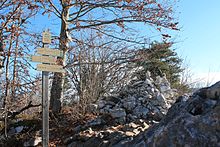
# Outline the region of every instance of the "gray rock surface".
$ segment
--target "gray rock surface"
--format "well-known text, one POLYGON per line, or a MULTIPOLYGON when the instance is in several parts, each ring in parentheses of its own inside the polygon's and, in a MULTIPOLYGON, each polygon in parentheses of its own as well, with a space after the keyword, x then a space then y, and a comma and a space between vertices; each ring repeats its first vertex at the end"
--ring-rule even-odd
MULTIPOLYGON (((85 146, 89 145, 90 147, 92 141, 96 142, 95 146, 114 146, 124 139, 128 141, 139 134, 147 129, 154 123, 158 123, 164 116, 167 112, 170 106, 167 101, 167 99, 160 90, 160 86, 166 85, 166 89, 172 91, 168 83, 160 83, 163 82, 167 82, 166 78, 164 77, 159 81, 156 82, 151 78, 149 73, 146 73, 146 79, 140 79, 137 77, 132 78, 129 84, 122 89, 119 94, 112 96, 105 97, 100 100, 95 104, 91 104, 88 108, 92 112, 99 112, 99 117, 96 119, 87 123, 86 125, 79 128, 74 129, 78 133, 72 137, 68 138, 70 139, 66 139, 66 143, 70 146, 78 146, 80 145, 85 146), (91 131, 91 129, 101 125, 105 127, 100 130, 95 129, 91 131), (102 117, 106 115, 108 117, 102 117), (73 142, 77 140, 77 143, 73 142), (145 121, 148 120, 148 122, 145 121)), ((173 103, 175 102, 174 96, 174 92, 172 95, 173 103)))
MULTIPOLYGON (((74 139, 70 139, 66 143, 70 147, 86 146, 95 147, 138 147, 189 147, 193 146, 198 147, 220 147, 220 98, 218 94, 220 89, 216 85, 200 90, 191 96, 185 95, 177 100, 175 104, 171 107, 166 115, 158 124, 154 124, 151 126, 142 119, 138 119, 134 122, 122 125, 106 127, 100 131, 88 131, 87 129, 87 134, 83 136, 81 131, 81 135, 76 135, 74 139)), ((158 107, 157 112, 155 112, 150 115, 158 117, 155 113, 159 113, 160 109, 158 107)), ((157 106, 152 106, 149 110, 153 109, 157 106)))
MULTIPOLYGON (((178 102, 173 105, 167 114, 167 115, 159 124, 155 125, 141 134, 135 137, 132 141, 124 142, 122 141, 117 144, 117 146, 128 146, 137 147, 141 144, 143 146, 147 146, 152 147, 150 146, 161 147, 168 147, 172 146, 175 147, 184 146, 212 147, 216 147, 220 146, 220 98, 216 96, 214 101, 213 98, 213 93, 209 99, 206 94, 202 96, 201 91, 195 94, 186 101, 178 102)), ((208 93, 212 93, 220 90, 220 89, 216 90, 216 85, 208 88, 208 93)))
POLYGON ((38 144, 42 142, 42 138, 40 137, 34 137, 36 138, 32 138, 26 142, 25 141, 23 146, 26 147, 28 147, 33 146, 31 147, 35 146, 39 145, 38 144))
POLYGON ((171 89, 170 85, 165 76, 163 77, 157 77, 157 80, 155 81, 150 77, 150 73, 148 71, 146 74, 146 79, 140 79, 134 76, 130 81, 130 83, 121 90, 118 95, 104 97, 99 100, 96 104, 92 104, 89 106, 90 112, 97 112, 101 115, 105 114, 109 114, 115 122, 120 123, 128 123, 137 119, 144 119, 153 120, 157 121, 162 119, 162 118, 167 112, 167 111, 171 106, 171 104, 175 102, 175 94, 176 94, 175 90, 171 89))
POLYGON ((109 112, 113 119, 117 119, 120 118, 118 119, 125 117, 126 115, 126 113, 124 109, 120 108, 116 108, 114 109, 110 109, 110 112, 109 112))

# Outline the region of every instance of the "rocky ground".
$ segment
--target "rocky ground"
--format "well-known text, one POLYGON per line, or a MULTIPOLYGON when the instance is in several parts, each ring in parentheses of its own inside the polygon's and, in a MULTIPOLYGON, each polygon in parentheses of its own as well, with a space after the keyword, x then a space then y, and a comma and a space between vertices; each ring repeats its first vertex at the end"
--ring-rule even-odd
POLYGON ((165 77, 157 77, 156 81, 152 80, 148 72, 145 80, 139 80, 138 78, 134 77, 129 84, 122 89, 119 93, 115 95, 102 98, 96 103, 89 106, 88 109, 89 112, 95 112, 101 116, 104 115, 109 115, 113 119, 115 123, 124 124, 135 121, 140 119, 144 119, 152 122, 155 121, 160 121, 167 112, 168 110, 175 101, 175 94, 176 94, 175 90, 170 88, 170 84, 165 77))
MULTIPOLYGON (((121 110, 117 113, 120 115, 119 123, 123 122, 126 125, 119 125, 115 127, 108 127, 101 130, 93 130, 92 126, 88 129, 70 137, 66 141, 69 147, 79 147, 83 146, 98 147, 96 146, 105 147, 111 146, 118 147, 140 147, 144 146, 148 147, 171 147, 169 146, 178 147, 182 146, 187 147, 193 146, 206 147, 215 147, 220 146, 220 100, 219 96, 220 88, 220 82, 210 87, 201 89, 190 96, 187 95, 181 96, 177 99, 170 109, 168 110, 169 106, 167 101, 171 97, 163 97, 164 91, 158 94, 163 96, 152 95, 152 99, 147 98, 147 103, 142 103, 131 108, 124 106, 127 102, 127 98, 121 100, 122 102, 118 105, 118 101, 115 107, 110 107, 107 112, 115 121, 118 118, 114 110, 121 110), (142 106, 147 109, 141 109, 142 111, 137 112, 136 109, 142 106), (119 113, 123 111, 124 110, 126 111, 122 113, 119 113), (166 114, 166 109, 169 112, 166 114), (137 118, 135 119, 129 119, 131 118, 137 118), (129 108, 130 111, 126 110, 129 108), (120 106, 120 108, 116 108, 120 106)), ((141 91, 144 86, 138 86, 137 91, 141 91)), ((137 97, 132 104, 138 103, 139 99, 137 97)), ((100 108, 102 113, 103 107, 100 108)), ((171 89, 165 87, 170 91, 171 89)), ((128 98, 130 100, 129 95, 128 98)))
POLYGON ((186 98, 187 97, 180 97, 179 99, 169 110, 167 114, 162 121, 158 124, 140 134, 136 137, 130 140, 122 140, 113 146, 129 146, 136 147, 143 146, 168 147, 173 146, 177 147, 181 146, 188 147, 192 146, 205 147, 220 147, 220 97, 219 99, 220 81, 214 85, 208 88, 202 89, 190 97, 186 98))
MULTIPOLYGON (((131 81, 128 85, 123 88, 118 94, 102 98, 94 104, 89 105, 88 110, 88 114, 82 120, 74 120, 70 119, 69 115, 63 115, 50 121, 50 146, 87 147, 106 147, 113 146, 117 147, 124 146, 139 147, 143 146, 168 147, 172 146, 177 147, 182 146, 186 147, 195 146, 207 146, 214 147, 220 146, 220 82, 210 87, 204 88, 199 90, 192 95, 184 95, 176 99, 177 91, 170 88, 170 84, 165 77, 158 77, 155 82, 150 76, 147 72, 146 78, 141 80, 135 77, 131 81)), ((12 138, 16 141, 10 144, 10 141, 2 139, 2 146, 13 146, 15 142, 19 146, 40 146, 41 138, 41 133, 39 124, 40 120, 29 126, 27 124, 17 125, 10 128, 12 138), (36 126, 33 128, 33 124, 36 126)), ((73 111, 68 113, 75 113, 73 111)))

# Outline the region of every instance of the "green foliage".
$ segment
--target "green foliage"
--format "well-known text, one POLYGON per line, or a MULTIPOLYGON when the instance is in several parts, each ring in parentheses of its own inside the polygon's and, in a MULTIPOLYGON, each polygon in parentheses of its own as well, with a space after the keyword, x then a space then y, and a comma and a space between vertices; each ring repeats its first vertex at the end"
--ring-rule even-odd
POLYGON ((145 48, 139 51, 139 55, 141 58, 141 60, 137 63, 138 65, 143 67, 145 72, 148 71, 150 71, 153 79, 157 78, 155 77, 157 76, 161 76, 164 74, 166 74, 166 76, 172 87, 176 85, 180 82, 180 74, 183 70, 181 67, 182 59, 181 59, 178 57, 176 52, 171 49, 170 48, 172 44, 170 43, 164 43, 153 42, 150 46, 149 48, 145 48))

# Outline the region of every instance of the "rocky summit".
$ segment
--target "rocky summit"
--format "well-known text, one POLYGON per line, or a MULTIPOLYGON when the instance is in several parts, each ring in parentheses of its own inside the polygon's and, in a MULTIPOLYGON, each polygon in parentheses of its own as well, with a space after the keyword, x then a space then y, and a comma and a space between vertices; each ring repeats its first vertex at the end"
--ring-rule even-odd
MULTIPOLYGON (((82 123, 78 120, 72 123, 68 122, 70 117, 75 111, 70 111, 65 120, 62 118, 59 124, 63 126, 57 126, 57 122, 58 120, 50 122, 51 129, 50 132, 50 142, 52 142, 55 147, 58 142, 60 146, 75 147, 192 147, 220 147, 220 82, 218 82, 212 86, 200 89, 189 95, 187 94, 177 97, 178 91, 170 87, 170 85, 165 76, 161 77, 158 77, 154 80, 150 77, 150 73, 147 73, 144 79, 140 78, 134 76, 127 85, 123 87, 119 93, 101 98, 96 102, 88 106, 87 110, 89 115, 82 120, 82 123), (58 136, 60 136, 58 141, 58 136)), ((33 135, 34 137, 23 140, 20 139, 19 146, 40 146, 42 141, 39 120, 37 120, 35 124, 36 126, 31 125, 27 126, 29 124, 34 124, 28 122, 23 123, 19 122, 16 126, 10 128, 8 134, 13 138, 26 134, 35 128, 33 135)), ((11 141, 7 141, 4 145, 8 146, 11 141)), ((17 140, 14 141, 18 144, 17 140)))
MULTIPOLYGON (((220 82, 217 83, 210 87, 204 88, 197 91, 193 94, 189 96, 188 95, 180 96, 170 109, 169 104, 166 99, 170 99, 164 95, 160 88, 156 90, 153 83, 144 81, 142 82, 135 82, 131 85, 125 88, 126 94, 123 95, 123 98, 114 97, 112 101, 101 101, 97 109, 103 113, 101 114, 109 114, 111 125, 107 124, 105 120, 100 117, 95 121, 88 123, 86 129, 80 131, 75 135, 65 140, 68 147, 79 147, 83 146, 98 147, 144 147, 189 147, 193 146, 197 147, 216 147, 220 146, 220 100, 219 96, 220 86, 220 82), (104 126, 101 130, 93 126, 101 124, 104 126), (132 87, 136 86, 136 90, 132 92, 132 87), (117 120, 118 125, 114 124, 113 120, 117 120), (155 123, 149 123, 150 118, 155 123), (156 105, 159 100, 161 105, 156 105), (153 111, 156 118, 152 116, 153 111), (157 114, 161 112, 161 116, 157 114), (164 101, 164 103, 160 102, 164 101)), ((166 90, 172 90, 168 88, 166 90)))
MULTIPOLYGON (((187 101, 182 101, 184 97, 180 97, 179 101, 173 105, 164 118, 159 124, 155 125, 151 128, 134 138, 130 141, 122 140, 114 146, 135 146, 133 147, 142 146, 147 146, 164 147, 173 146, 177 147, 181 146, 188 147, 192 146, 207 147, 215 147, 220 146, 220 101, 219 97, 214 99, 211 97, 202 97, 200 92, 199 92, 189 97, 187 101)), ((220 89, 215 89, 215 86, 219 85, 220 83, 217 84, 209 88, 207 88, 208 92, 219 92, 220 89)))
POLYGON ((165 76, 163 77, 157 77, 156 82, 150 77, 150 73, 148 72, 145 79, 141 80, 136 77, 133 77, 129 84, 122 89, 118 94, 106 97, 101 98, 96 104, 91 104, 88 109, 88 111, 97 113, 101 115, 109 115, 113 119, 115 123, 121 124, 128 123, 134 121, 138 119, 144 119, 152 122, 155 121, 160 121, 167 112, 167 111, 175 101, 175 94, 176 94, 175 90, 170 88, 170 85, 165 76))

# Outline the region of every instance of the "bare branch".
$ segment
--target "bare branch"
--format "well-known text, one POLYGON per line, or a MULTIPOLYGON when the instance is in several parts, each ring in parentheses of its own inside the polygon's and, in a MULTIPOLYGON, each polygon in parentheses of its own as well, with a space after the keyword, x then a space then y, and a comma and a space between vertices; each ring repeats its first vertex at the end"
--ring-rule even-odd
MULTIPOLYGON (((8 112, 8 117, 9 119, 13 119, 18 115, 25 111, 26 110, 30 108, 38 107, 42 105, 40 104, 35 104, 37 105, 32 104, 32 101, 30 101, 28 105, 15 112, 8 112)), ((6 119, 4 118, 0 118, 0 121, 4 121, 6 119)))
POLYGON ((56 16, 61 17, 61 14, 57 7, 55 6, 51 0, 48 0, 48 1, 50 4, 59 15, 56 16))

